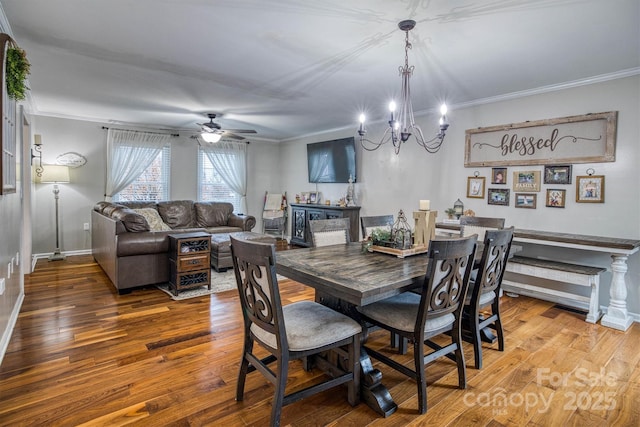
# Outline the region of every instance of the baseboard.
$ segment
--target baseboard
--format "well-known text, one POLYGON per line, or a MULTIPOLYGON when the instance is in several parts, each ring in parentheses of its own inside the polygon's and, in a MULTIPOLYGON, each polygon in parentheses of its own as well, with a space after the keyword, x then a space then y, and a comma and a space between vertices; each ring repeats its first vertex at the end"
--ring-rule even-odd
POLYGON ((1 365, 9 343, 19 315, 24 299, 24 292, 21 292, 15 304, 10 317, 8 320, 7 327, 3 333, 2 337, 0 340, 0 365, 1 365))
MULTIPOLYGON (((47 253, 32 254, 32 267, 31 271, 33 271, 35 267, 36 263, 38 259, 44 259, 50 257, 54 252, 49 252, 47 253)), ((92 249, 83 249, 85 250, 67 251, 63 251, 62 254, 66 256, 84 255, 88 255, 92 254, 92 249)))

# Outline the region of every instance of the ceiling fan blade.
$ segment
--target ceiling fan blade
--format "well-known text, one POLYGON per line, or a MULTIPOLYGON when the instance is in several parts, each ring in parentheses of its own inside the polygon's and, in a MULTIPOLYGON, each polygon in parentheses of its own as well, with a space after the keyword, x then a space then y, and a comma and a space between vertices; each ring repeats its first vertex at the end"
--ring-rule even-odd
POLYGON ((254 130, 244 129, 225 129, 223 130, 227 132, 240 133, 248 133, 255 134, 258 132, 254 130))
POLYGON ((227 138, 239 140, 244 140, 245 138, 241 136, 237 135, 234 134, 227 131, 225 131, 225 132, 223 135, 224 138, 227 138))

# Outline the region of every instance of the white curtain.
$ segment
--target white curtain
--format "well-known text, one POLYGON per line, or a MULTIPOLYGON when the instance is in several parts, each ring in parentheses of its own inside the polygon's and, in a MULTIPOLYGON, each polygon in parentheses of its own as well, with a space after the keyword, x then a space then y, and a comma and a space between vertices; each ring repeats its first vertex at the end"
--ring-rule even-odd
POLYGON ((109 129, 107 135, 107 176, 105 194, 105 199, 110 200, 116 194, 121 191, 134 181, 147 169, 170 139, 172 135, 166 134, 116 129, 109 129))
POLYGON ((201 147, 205 154, 226 185, 233 191, 241 196, 241 205, 238 212, 247 214, 246 194, 247 190, 247 160, 248 144, 223 141, 217 143, 204 146, 201 147))

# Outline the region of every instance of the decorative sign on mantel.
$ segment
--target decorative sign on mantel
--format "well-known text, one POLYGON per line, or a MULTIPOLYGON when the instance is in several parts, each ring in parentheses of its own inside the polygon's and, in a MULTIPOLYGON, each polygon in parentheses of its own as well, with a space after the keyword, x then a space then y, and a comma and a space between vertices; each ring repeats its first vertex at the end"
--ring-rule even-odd
POLYGON ((466 129, 465 167, 532 165, 546 165, 580 163, 615 162, 615 151, 617 111, 574 116, 473 129, 466 129))

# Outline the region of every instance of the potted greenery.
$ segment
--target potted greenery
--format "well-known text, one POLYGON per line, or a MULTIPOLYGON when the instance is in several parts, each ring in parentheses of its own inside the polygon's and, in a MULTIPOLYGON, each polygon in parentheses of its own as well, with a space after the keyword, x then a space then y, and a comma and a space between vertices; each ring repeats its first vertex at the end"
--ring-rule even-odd
POLYGON ((447 213, 448 219, 453 219, 456 212, 454 208, 449 208, 445 210, 446 215, 447 213))
POLYGON ((17 101, 24 100, 26 96, 26 91, 30 89, 26 85, 26 80, 27 76, 30 72, 30 64, 27 59, 25 51, 14 44, 6 50, 6 79, 7 93, 9 97, 17 101))
POLYGON ((373 245, 382 246, 389 246, 391 238, 391 232, 388 230, 380 228, 377 228, 373 230, 372 229, 370 237, 373 245))

